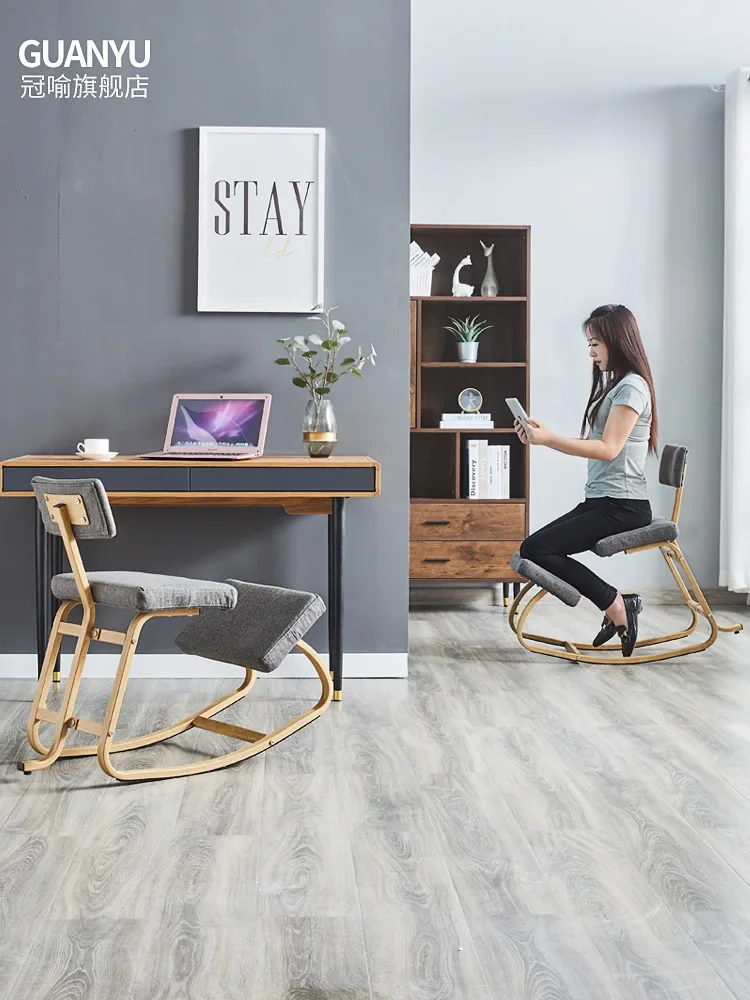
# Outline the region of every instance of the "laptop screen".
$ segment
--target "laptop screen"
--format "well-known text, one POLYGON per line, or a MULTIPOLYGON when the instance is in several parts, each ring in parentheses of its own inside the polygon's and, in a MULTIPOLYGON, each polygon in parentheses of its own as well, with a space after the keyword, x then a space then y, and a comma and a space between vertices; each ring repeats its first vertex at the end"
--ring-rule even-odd
POLYGON ((257 447, 260 438, 264 405, 264 399, 240 399, 204 398, 200 399, 180 399, 177 405, 170 446, 199 448, 204 447, 257 447))

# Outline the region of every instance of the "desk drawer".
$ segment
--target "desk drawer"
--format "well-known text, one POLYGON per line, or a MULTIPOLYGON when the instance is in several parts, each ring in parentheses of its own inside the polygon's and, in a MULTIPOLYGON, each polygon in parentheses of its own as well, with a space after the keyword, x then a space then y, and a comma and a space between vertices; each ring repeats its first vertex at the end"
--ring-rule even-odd
POLYGON ((267 493, 288 492, 293 495, 318 492, 339 494, 358 493, 375 493, 375 467, 335 466, 326 465, 305 467, 260 466, 250 465, 236 468, 216 467, 190 468, 190 489, 194 492, 248 492, 267 493))
POLYGON ((410 511, 410 539, 415 540, 461 540, 465 539, 488 540, 498 540, 524 538, 525 506, 521 504, 485 504, 472 502, 465 504, 412 504, 410 511))
POLYGON ((69 467, 55 466, 38 467, 6 466, 3 470, 3 491, 8 492, 32 492, 31 479, 36 476, 58 479, 76 479, 95 478, 100 480, 108 492, 187 492, 190 488, 189 467, 155 467, 98 465, 87 461, 69 467))
POLYGON ((410 579, 459 579, 466 580, 497 579, 513 581, 522 579, 510 568, 510 559, 521 543, 521 539, 505 541, 412 541, 410 545, 410 579))

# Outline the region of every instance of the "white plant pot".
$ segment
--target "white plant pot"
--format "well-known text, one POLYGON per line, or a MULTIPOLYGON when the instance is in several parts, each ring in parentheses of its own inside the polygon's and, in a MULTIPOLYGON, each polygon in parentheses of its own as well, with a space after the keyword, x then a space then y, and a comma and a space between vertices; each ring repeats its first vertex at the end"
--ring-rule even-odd
POLYGON ((457 342, 459 362, 477 362, 478 345, 479 346, 478 342, 457 342))

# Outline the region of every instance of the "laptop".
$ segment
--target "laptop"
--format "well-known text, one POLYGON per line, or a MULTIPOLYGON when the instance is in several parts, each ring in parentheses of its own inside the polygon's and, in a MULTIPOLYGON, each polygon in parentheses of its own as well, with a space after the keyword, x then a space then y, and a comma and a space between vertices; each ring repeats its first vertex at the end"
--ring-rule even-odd
POLYGON ((176 394, 173 398, 163 451, 149 453, 138 456, 142 458, 177 459, 241 460, 260 457, 263 453, 271 402, 271 394, 176 394))

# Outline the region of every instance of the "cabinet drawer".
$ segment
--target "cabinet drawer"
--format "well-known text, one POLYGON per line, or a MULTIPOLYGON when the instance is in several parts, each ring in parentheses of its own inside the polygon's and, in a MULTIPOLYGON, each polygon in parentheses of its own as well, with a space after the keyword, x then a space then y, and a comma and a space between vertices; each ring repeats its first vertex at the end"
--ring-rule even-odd
POLYGON ((518 580, 522 579, 510 568, 509 562, 512 555, 520 547, 521 539, 505 541, 412 541, 410 545, 410 579, 457 579, 472 580, 487 579, 518 580))
POLYGON ((410 536, 412 540, 435 540, 439 539, 454 540, 470 539, 485 540, 499 540, 523 538, 525 534, 525 506, 521 504, 485 504, 474 502, 465 504, 412 504, 410 510, 410 536))

